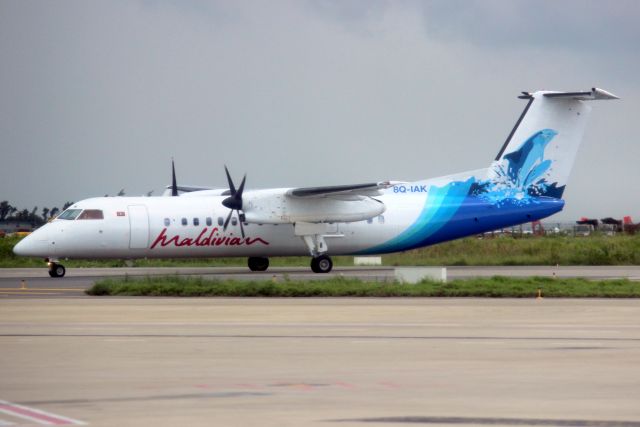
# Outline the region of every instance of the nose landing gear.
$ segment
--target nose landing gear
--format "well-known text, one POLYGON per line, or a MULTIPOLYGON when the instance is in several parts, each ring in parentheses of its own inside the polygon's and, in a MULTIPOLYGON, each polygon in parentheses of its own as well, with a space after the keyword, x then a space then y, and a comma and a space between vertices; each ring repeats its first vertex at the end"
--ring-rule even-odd
POLYGON ((50 277, 55 278, 64 277, 66 270, 64 266, 55 262, 48 262, 49 269, 49 273, 50 277))

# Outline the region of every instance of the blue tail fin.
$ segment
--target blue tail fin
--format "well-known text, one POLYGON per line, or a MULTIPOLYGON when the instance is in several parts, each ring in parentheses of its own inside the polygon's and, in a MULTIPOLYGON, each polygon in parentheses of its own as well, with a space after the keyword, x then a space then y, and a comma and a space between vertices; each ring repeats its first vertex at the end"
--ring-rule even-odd
POLYGON ((511 196, 525 195, 561 198, 567 183, 586 124, 591 108, 583 101, 603 99, 618 99, 613 95, 600 89, 594 88, 587 92, 559 92, 541 91, 533 93, 525 93, 519 98, 528 99, 528 104, 490 168, 488 178, 496 190, 500 190, 511 196))

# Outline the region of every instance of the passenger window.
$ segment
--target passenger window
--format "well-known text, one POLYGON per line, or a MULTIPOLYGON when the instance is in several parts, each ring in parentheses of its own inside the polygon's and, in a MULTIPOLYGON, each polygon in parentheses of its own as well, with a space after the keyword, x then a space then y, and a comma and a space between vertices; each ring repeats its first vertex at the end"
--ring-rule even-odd
POLYGON ((384 224, 385 220, 383 215, 379 215, 378 218, 378 223, 380 224, 384 224))
POLYGON ((103 219, 103 214, 102 210, 91 209, 87 209, 82 212, 78 218, 78 220, 98 220, 103 219))
POLYGON ((232 217, 231 222, 233 226, 236 226, 238 221, 237 220, 235 217, 232 217))
POLYGON ((183 226, 187 226, 188 224, 187 218, 183 218, 182 217, 181 222, 183 226))
POLYGON ((222 217, 218 217, 218 225, 221 226, 224 224, 224 219, 222 217))
POLYGON ((164 220, 164 224, 166 227, 170 226, 170 220, 169 218, 165 218, 164 220))
POLYGON ((206 224, 207 226, 211 226, 212 224, 212 218, 210 217, 206 217, 206 224))
POLYGON ((193 224, 194 226, 198 226, 199 224, 199 218, 193 218, 193 224))

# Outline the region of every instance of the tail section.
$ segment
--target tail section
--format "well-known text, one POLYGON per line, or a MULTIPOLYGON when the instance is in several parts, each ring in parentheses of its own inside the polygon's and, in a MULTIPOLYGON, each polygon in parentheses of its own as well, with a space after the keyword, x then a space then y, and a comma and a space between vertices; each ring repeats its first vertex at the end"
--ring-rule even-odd
POLYGON ((494 190, 506 197, 531 196, 542 196, 561 198, 567 182, 586 124, 591 108, 584 101, 590 100, 617 99, 616 96, 600 89, 595 88, 587 92, 562 92, 540 91, 532 93, 523 92, 520 98, 529 100, 527 105, 512 131, 489 169, 488 176, 494 190))

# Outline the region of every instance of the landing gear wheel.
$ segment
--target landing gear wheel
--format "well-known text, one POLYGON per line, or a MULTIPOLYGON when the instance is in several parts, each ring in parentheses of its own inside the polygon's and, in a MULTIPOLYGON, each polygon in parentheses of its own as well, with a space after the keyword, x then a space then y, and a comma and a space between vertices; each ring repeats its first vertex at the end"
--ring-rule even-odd
POLYGON ((328 273, 332 270, 333 264, 331 258, 327 255, 320 255, 320 256, 312 258, 311 263, 311 268, 314 273, 328 273))
POLYGON ((66 270, 64 266, 60 264, 54 263, 50 263, 49 266, 49 276, 53 278, 64 277, 66 270))
POLYGON ((265 271, 268 269, 269 265, 269 259, 265 257, 249 257, 248 260, 248 266, 251 271, 265 271))

